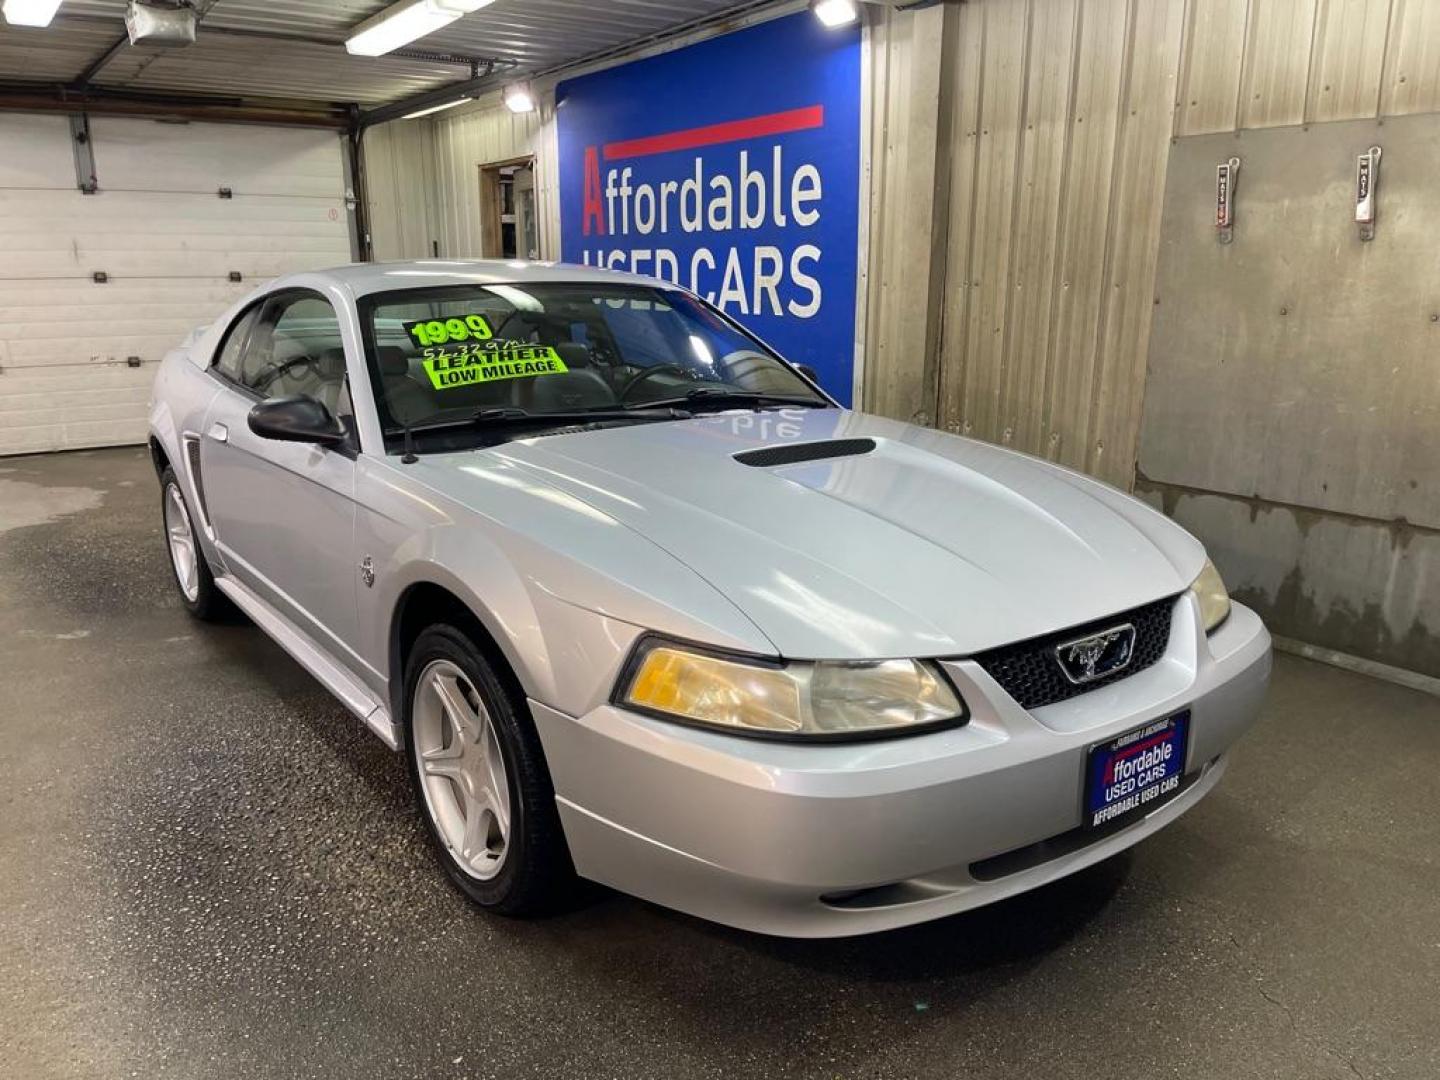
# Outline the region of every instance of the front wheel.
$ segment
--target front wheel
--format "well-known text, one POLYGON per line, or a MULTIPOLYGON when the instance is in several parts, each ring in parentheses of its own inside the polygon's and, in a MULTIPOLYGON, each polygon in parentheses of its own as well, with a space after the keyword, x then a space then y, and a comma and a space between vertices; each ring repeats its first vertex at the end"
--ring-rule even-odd
POLYGON ((199 543, 196 530, 177 476, 170 466, 161 475, 163 521, 174 580, 184 605, 191 616, 208 621, 215 621, 229 614, 231 607, 228 600, 218 588, 199 543))
POLYGON ((424 630, 413 648, 405 671, 407 757, 419 809, 446 874, 469 898, 484 908, 511 915, 528 915, 555 908, 569 896, 574 877, 555 806, 554 793, 537 736, 520 700, 506 688, 487 660, 463 631, 444 624, 424 630))

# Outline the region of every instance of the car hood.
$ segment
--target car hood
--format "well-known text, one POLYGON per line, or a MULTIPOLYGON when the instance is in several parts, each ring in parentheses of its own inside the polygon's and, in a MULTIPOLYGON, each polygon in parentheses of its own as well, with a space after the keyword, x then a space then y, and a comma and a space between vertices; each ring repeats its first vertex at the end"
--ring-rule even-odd
MULTIPOLYGON (((683 563, 740 609, 784 657, 838 658, 966 655, 1113 614, 1184 590, 1203 567, 1204 551, 1186 532, 1140 502, 1076 473, 995 446, 859 413, 804 409, 779 412, 746 412, 533 438, 488 450, 633 530, 683 563), (744 464, 734 455, 763 448, 791 452, 802 446, 819 453, 861 449, 866 452, 779 464, 744 464), (871 441, 857 446, 811 447, 840 439, 871 441)), ((645 575, 648 546, 638 544, 634 574, 645 575)))

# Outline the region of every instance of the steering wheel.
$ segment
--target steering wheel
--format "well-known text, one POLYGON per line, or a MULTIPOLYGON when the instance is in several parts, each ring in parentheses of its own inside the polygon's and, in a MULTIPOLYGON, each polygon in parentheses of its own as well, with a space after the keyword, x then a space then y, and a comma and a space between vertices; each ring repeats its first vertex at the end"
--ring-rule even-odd
POLYGON ((652 377, 667 372, 683 376, 690 380, 695 382, 695 375, 691 369, 675 363, 663 363, 645 369, 629 379, 619 393, 619 399, 624 402, 636 387, 652 377))
POLYGON ((615 348, 610 342, 600 336, 593 336, 587 343, 592 361, 599 365, 613 370, 621 366, 621 361, 615 348))
POLYGON ((301 355, 273 365, 257 375, 253 386, 256 391, 262 391, 269 388, 274 382, 283 376, 289 375, 294 369, 305 369, 318 375, 318 363, 316 359, 308 355, 301 355))

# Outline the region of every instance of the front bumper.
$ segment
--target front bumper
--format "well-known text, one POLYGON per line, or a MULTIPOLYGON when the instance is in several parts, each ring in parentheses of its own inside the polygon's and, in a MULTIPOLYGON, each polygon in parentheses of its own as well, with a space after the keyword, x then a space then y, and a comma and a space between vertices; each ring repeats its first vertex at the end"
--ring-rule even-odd
POLYGON ((629 893, 721 923, 765 933, 802 937, 842 936, 882 930, 949 915, 1042 885, 1106 858, 1158 830, 1204 797, 1224 773, 1226 751, 1257 718, 1270 673, 1270 638, 1258 616, 1240 604, 1208 638, 1201 629, 1197 604, 1188 594, 1176 601, 1168 650, 1161 662, 1128 678, 1064 702, 1026 712, 973 661, 947 661, 945 666, 972 709, 972 720, 962 728, 882 741, 816 745, 764 742, 669 724, 605 705, 577 719, 531 702, 557 794, 564 830, 579 874, 629 893), (1181 794, 1119 831, 1081 833, 1084 758, 1089 746, 1187 706, 1192 713, 1186 787, 1181 794))

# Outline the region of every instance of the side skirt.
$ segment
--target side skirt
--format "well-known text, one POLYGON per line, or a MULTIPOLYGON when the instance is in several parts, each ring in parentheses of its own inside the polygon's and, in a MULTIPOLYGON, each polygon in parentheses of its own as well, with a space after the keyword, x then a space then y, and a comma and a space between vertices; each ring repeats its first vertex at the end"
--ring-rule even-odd
POLYGON ((231 576, 216 576, 216 584, 245 614, 358 717, 392 750, 400 749, 399 732, 385 704, 376 700, 373 693, 337 662, 311 638, 261 600, 255 593, 231 576))

